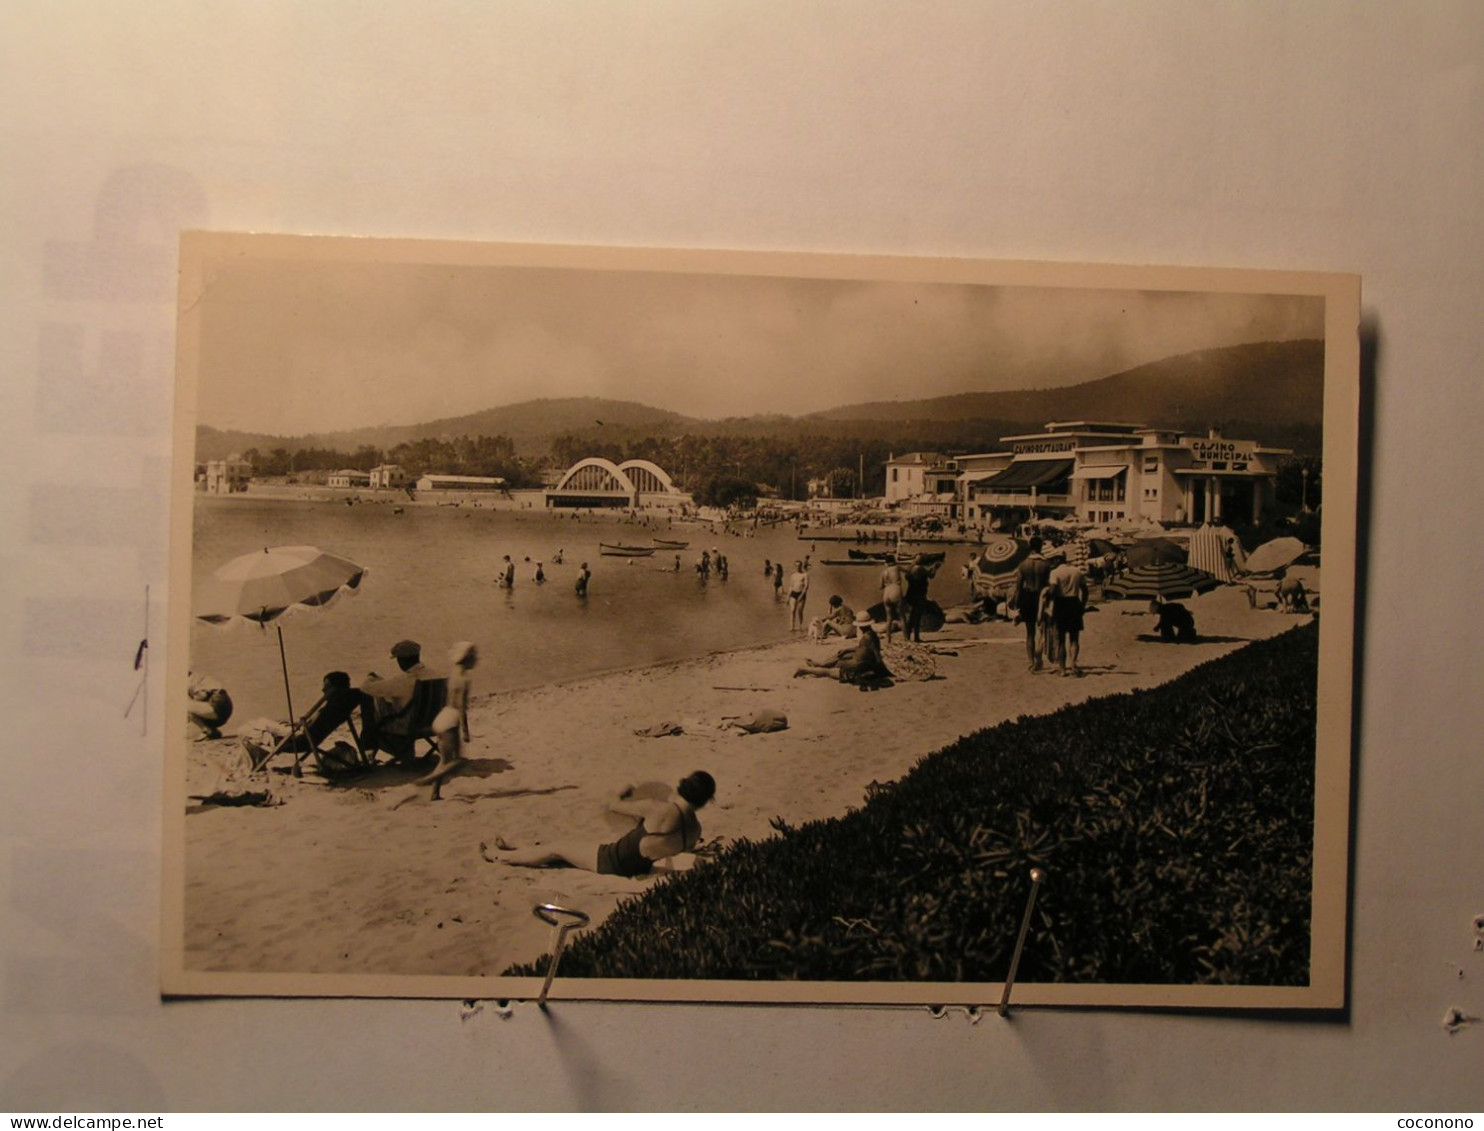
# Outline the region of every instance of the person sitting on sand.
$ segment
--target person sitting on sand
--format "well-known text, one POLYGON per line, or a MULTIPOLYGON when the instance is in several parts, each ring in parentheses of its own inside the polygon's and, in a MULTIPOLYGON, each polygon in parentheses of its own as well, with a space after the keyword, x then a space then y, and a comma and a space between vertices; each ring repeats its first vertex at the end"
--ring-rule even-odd
POLYGON ((447 680, 447 700, 434 719, 431 727, 437 747, 437 766, 413 784, 431 786, 430 801, 440 801, 442 782, 460 770, 466 761, 463 755, 463 744, 470 740, 467 712, 470 687, 469 673, 477 663, 477 647, 471 642, 459 642, 452 647, 449 656, 453 669, 447 680))
MULTIPOLYGON (((571 866, 600 874, 636 877, 650 874, 655 862, 694 849, 701 839, 701 825, 696 813, 715 796, 715 781, 709 773, 697 770, 680 781, 671 799, 658 801, 636 798, 632 787, 626 787, 608 807, 612 812, 634 819, 637 823, 628 833, 614 842, 594 846, 563 843, 523 850, 506 849, 497 842, 497 846, 511 854, 498 858, 508 864, 525 867, 571 866)), ((496 862, 486 854, 484 859, 496 862)))
POLYGON ((817 639, 826 640, 832 634, 848 639, 856 639, 857 631, 854 623, 855 611, 845 604, 842 597, 837 594, 831 596, 829 600, 830 612, 823 618, 817 619, 814 623, 817 627, 817 639))
POLYGON ((188 676, 188 720, 201 731, 196 740, 221 738, 220 727, 229 720, 233 712, 233 704, 230 696, 219 680, 203 673, 190 672, 188 676))
POLYGON ((1198 639, 1193 614, 1182 604, 1156 598, 1150 602, 1149 612, 1159 618, 1156 625, 1156 630, 1164 642, 1196 643, 1198 639))
POLYGON ((881 644, 869 613, 861 611, 854 619, 853 624, 858 634, 856 644, 841 650, 829 660, 821 662, 806 659, 805 666, 797 669, 793 677, 815 677, 836 678, 843 683, 859 684, 889 678, 891 673, 885 665, 881 650, 881 644))

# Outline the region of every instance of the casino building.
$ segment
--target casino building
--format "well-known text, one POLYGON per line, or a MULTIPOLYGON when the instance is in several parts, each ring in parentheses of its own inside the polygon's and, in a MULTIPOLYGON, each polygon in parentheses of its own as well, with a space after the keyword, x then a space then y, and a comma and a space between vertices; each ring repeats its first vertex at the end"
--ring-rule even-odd
POLYGON ((1216 428, 1200 434, 1134 424, 1099 422, 1053 422, 1040 433, 1001 437, 1006 451, 955 457, 963 522, 998 524, 1002 528, 1033 519, 1073 518, 1088 523, 1152 520, 1164 523, 1257 523, 1272 500, 1279 458, 1293 454, 1287 449, 1269 448, 1256 441, 1224 438, 1216 428))

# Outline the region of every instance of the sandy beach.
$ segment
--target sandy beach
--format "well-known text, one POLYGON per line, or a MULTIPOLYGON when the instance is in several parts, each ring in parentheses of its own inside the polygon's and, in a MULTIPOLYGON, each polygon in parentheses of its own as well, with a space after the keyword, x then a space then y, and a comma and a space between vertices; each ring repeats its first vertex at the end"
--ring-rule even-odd
MULTIPOLYGON (((206 971, 490 976, 545 952, 552 931, 532 916, 532 905, 547 899, 582 908, 598 924, 618 902, 657 881, 596 875, 573 869, 528 869, 484 861, 479 845, 499 838, 519 848, 557 840, 608 841, 623 831, 605 813, 605 801, 627 782, 674 781, 694 769, 708 769, 718 781, 717 799, 701 813, 706 843, 775 835, 769 821, 778 816, 792 824, 840 814, 862 803, 867 784, 897 779, 922 757, 973 731, 1020 715, 1041 715, 1073 702, 1162 684, 1205 661, 1294 627, 1309 618, 1250 608, 1244 589, 1225 587, 1186 603, 1197 617, 1203 643, 1176 646, 1138 638, 1154 627, 1143 601, 1109 602, 1088 613, 1080 679, 1027 672, 1021 627, 1003 622, 949 625, 923 639, 936 650, 937 677, 867 693, 829 680, 791 678, 804 657, 827 658, 839 645, 794 639, 759 648, 513 692, 483 686, 476 668, 468 769, 446 783, 443 801, 410 800, 412 772, 385 768, 345 786, 271 773, 272 807, 229 808, 190 802, 185 821, 185 969, 206 971), (749 736, 723 724, 765 706, 782 709, 790 723, 782 732, 749 736), (655 738, 634 733, 661 723, 677 723, 685 733, 655 738)), ((231 737, 188 746, 187 794, 262 789, 265 777, 249 778, 231 737)))

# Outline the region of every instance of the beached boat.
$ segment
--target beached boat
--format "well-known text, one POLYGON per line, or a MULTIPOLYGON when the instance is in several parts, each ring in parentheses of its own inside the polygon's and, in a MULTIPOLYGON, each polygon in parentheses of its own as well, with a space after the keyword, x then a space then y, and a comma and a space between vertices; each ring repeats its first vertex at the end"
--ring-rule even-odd
POLYGON ((820 564, 830 566, 880 566, 885 563, 877 559, 852 557, 850 558, 820 558, 820 564))
POLYGON ((654 548, 658 550, 683 550, 689 547, 689 543, 685 541, 678 541, 656 538, 652 538, 654 548))
POLYGON ((865 563, 883 563, 894 559, 895 555, 894 551, 864 551, 850 548, 847 552, 851 559, 865 563))
POLYGON ((613 544, 599 543, 600 554, 610 556, 646 557, 655 554, 655 547, 645 547, 620 544, 613 544))

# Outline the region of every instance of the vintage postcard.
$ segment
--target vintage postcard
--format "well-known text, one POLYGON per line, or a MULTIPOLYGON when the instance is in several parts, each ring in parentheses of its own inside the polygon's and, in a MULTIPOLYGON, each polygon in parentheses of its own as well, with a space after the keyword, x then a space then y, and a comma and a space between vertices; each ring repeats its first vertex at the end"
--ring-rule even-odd
POLYGON ((1344 1004, 1357 474, 1359 279, 1325 274, 188 233, 182 242, 169 633, 170 686, 187 700, 167 744, 164 993, 534 998, 559 924, 574 925, 551 994, 563 998, 825 1003, 998 1003, 1024 927, 1013 1000, 1021 1004, 1334 1009, 1344 1004))

